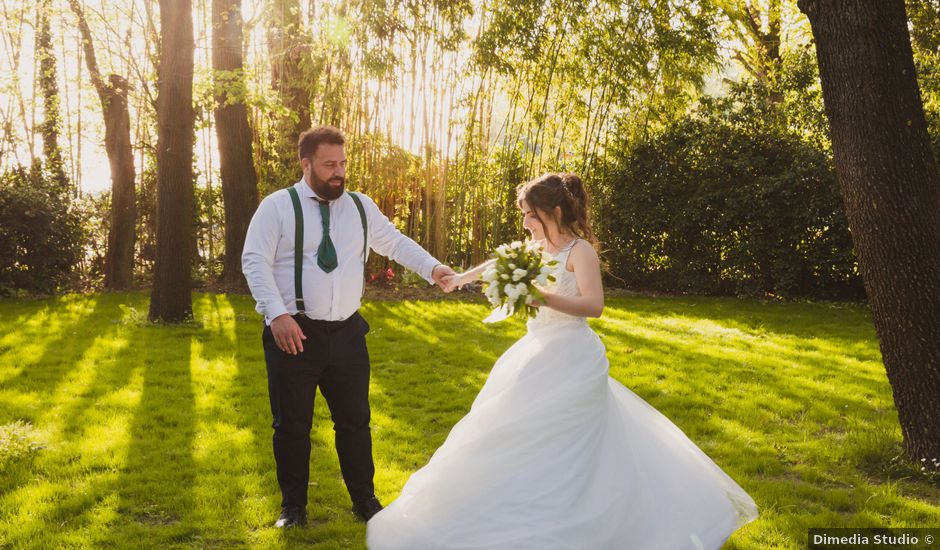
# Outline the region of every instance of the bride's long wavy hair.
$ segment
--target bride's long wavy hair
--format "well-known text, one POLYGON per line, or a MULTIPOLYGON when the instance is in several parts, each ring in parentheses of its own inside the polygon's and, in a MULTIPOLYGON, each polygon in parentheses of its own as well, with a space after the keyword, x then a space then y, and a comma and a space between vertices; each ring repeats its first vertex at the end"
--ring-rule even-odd
POLYGON ((520 207, 523 200, 533 209, 533 213, 544 228, 544 223, 539 213, 540 211, 554 217, 554 208, 559 206, 562 214, 554 219, 560 228, 586 240, 596 247, 597 243, 590 224, 588 195, 579 176, 572 173, 547 173, 517 187, 517 200, 520 207))

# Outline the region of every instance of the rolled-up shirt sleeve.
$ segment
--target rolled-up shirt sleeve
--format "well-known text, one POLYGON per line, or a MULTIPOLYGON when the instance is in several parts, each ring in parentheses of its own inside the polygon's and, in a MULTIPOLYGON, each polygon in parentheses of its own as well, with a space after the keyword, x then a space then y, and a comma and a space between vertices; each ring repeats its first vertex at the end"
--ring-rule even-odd
POLYGON ((281 232, 278 213, 273 195, 264 198, 253 216, 248 229, 242 256, 242 269, 252 295, 256 302, 256 310, 270 321, 288 312, 275 281, 273 269, 276 252, 281 232))
POLYGON ((434 283, 432 273, 435 267, 441 263, 412 239, 401 233, 398 229, 381 211, 370 197, 361 194, 365 199, 369 229, 369 242, 370 248, 413 271, 430 283, 434 283))

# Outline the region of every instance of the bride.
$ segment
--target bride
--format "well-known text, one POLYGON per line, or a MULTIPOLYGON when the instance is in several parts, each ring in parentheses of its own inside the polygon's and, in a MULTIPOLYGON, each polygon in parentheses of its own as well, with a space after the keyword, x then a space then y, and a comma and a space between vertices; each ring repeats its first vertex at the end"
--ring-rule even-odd
MULTIPOLYGON (((572 174, 546 174, 518 188, 518 202, 531 238, 544 241, 546 253, 558 262, 554 282, 545 290, 538 314, 528 322, 528 332, 499 358, 467 415, 459 421, 426 465, 411 476, 398 499, 367 522, 367 544, 372 550, 411 549, 719 549, 733 531, 758 516, 755 502, 669 420, 609 375, 604 346, 585 320, 600 315, 604 306, 599 259, 593 247, 587 212, 587 196, 579 178, 572 174)), ((478 278, 490 261, 451 279, 450 285, 459 286, 478 278)))

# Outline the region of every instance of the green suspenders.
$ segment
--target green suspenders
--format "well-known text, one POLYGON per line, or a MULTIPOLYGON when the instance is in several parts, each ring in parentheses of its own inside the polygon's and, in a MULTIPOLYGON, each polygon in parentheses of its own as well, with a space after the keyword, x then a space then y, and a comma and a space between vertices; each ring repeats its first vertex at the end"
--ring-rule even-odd
MULTIPOLYGON (((291 186, 287 189, 292 201, 295 218, 294 261, 294 267, 295 275, 294 280, 297 310, 300 314, 305 314, 305 306, 302 294, 302 275, 303 241, 304 230, 302 209, 299 195, 295 187, 291 186)), ((368 229, 365 211, 358 193, 348 192, 355 204, 360 216, 363 233, 363 265, 365 266, 368 255, 368 229)))
POLYGON ((368 230, 366 214, 362 203, 358 193, 353 192, 349 192, 349 194, 353 200, 356 206, 360 216, 363 233, 363 249, 362 253, 363 257, 363 265, 365 266, 367 260, 368 252, 367 240, 368 234, 368 230))
POLYGON ((296 299, 296 305, 298 312, 302 313, 306 310, 302 295, 302 273, 303 243, 303 236, 304 232, 302 211, 299 196, 294 187, 289 187, 288 191, 292 200, 295 217, 295 276, 294 280, 296 299))

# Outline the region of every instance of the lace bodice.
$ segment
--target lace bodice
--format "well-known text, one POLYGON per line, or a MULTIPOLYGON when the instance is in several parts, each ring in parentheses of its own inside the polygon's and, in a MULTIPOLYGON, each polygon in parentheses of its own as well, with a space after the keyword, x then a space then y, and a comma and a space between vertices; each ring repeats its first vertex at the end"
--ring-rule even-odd
MULTIPOLYGON (((549 258, 558 262, 554 275, 555 281, 544 288, 548 292, 566 296, 580 296, 574 272, 567 270, 566 264, 571 250, 579 239, 575 239, 572 243, 554 255, 546 253, 549 258)), ((550 308, 542 307, 536 316, 527 323, 530 329, 549 325, 564 324, 586 324, 587 320, 583 317, 572 316, 550 308)))

